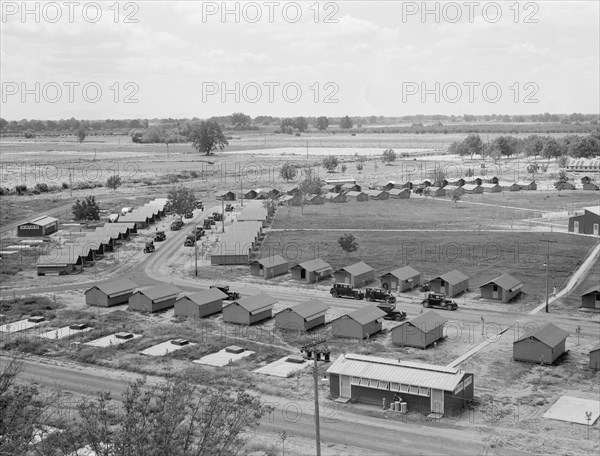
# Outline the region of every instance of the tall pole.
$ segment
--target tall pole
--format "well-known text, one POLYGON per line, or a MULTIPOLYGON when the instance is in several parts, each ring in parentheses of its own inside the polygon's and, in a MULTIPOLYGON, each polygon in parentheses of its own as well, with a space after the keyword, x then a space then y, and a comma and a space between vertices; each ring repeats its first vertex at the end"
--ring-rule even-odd
POLYGON ((195 275, 197 278, 198 274, 197 257, 197 241, 195 241, 194 247, 195 247, 194 251, 195 257, 195 275))
POLYGON ((222 220, 222 231, 224 234, 225 230, 225 214, 224 205, 224 201, 225 200, 221 199, 222 203, 222 212, 221 216, 222 220))
POLYGON ((540 240, 540 242, 546 242, 547 244, 547 251, 546 272, 546 299, 545 312, 548 313, 549 311, 549 292, 548 288, 549 284, 549 273, 550 251, 550 244, 558 242, 559 241, 545 240, 540 240))
POLYGON ((240 191, 241 207, 243 207, 243 200, 244 196, 243 191, 243 179, 241 175, 240 176, 240 191))
POLYGON ((314 365, 314 395, 315 411, 314 418, 315 416, 316 439, 316 455, 319 456, 321 455, 320 440, 320 422, 319 413, 318 384, 319 380, 318 375, 318 362, 317 360, 319 351, 315 348, 313 351, 314 365))

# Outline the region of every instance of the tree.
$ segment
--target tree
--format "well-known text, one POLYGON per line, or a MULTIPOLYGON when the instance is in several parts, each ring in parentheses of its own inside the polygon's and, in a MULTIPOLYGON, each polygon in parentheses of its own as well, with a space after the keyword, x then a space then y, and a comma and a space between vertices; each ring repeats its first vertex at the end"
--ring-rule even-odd
POLYGON ((469 134, 465 139, 463 143, 467 153, 469 153, 471 160, 475 154, 480 154, 483 147, 483 143, 481 139, 478 134, 469 134))
POLYGON ((340 124, 340 128, 345 129, 350 129, 353 127, 353 123, 352 119, 348 116, 346 115, 345 117, 341 119, 340 124))
POLYGON ((532 180, 536 181, 535 180, 535 176, 539 171, 539 165, 536 163, 532 163, 528 165, 526 169, 527 173, 532 175, 532 180))
POLYGON ((322 164, 325 169, 330 172, 333 172, 337 166, 338 166, 339 162, 337 157, 333 155, 329 155, 323 159, 322 164))
POLYGON ((389 165, 391 164, 391 162, 395 161, 397 157, 395 151, 392 149, 385 149, 383 153, 381 159, 384 164, 389 165))
POLYGON ((450 195, 452 202, 454 202, 456 207, 462 197, 464 193, 464 191, 462 188, 458 187, 452 191, 450 195))
POLYGON ((469 155, 469 152, 464 143, 464 141, 453 141, 455 142, 451 143, 447 150, 447 153, 453 155, 465 156, 469 155))
POLYGON ((96 201, 94 196, 88 196, 81 202, 78 198, 75 203, 72 207, 72 211, 74 215, 75 220, 100 220, 100 212, 99 203, 96 201))
POLYGON ((171 208, 171 212, 177 215, 181 216, 188 212, 193 211, 196 207, 195 201, 196 199, 194 194, 192 190, 182 186, 179 187, 175 187, 170 190, 167 197, 171 208))
POLYGON ((430 196, 431 192, 430 187, 425 187, 422 192, 422 195, 426 197, 426 199, 430 196))
POLYGON ((360 161, 356 163, 356 169, 357 169, 359 173, 361 173, 364 167, 362 161, 361 163, 360 161))
POLYGON ((522 141, 521 146, 522 151, 523 151, 525 156, 532 156, 537 157, 541 152, 544 146, 544 142, 539 136, 535 135, 530 135, 522 141))
POLYGON ((87 135, 87 134, 86 130, 82 127, 80 127, 77 132, 77 137, 79 142, 82 143, 85 139, 87 135))
POLYGON ((77 425, 62 433, 61 439, 66 451, 76 451, 83 441, 97 455, 159 456, 164 455, 194 456, 199 455, 213 456, 240 454, 251 432, 258 427, 260 420, 269 409, 258 396, 249 392, 251 385, 237 386, 217 384, 215 380, 183 379, 175 378, 151 387, 143 378, 129 384, 123 393, 121 410, 117 412, 111 406, 111 393, 101 393, 95 400, 84 399, 78 405, 79 419, 77 425))
POLYGON ((556 159, 559 167, 560 168, 564 169, 566 166, 568 162, 569 158, 567 155, 562 155, 556 159))
POLYGON ((120 176, 116 175, 111 176, 107 179, 106 186, 108 188, 113 189, 115 192, 117 188, 122 185, 122 181, 120 177, 120 176))
POLYGON ((498 150, 501 156, 509 157, 513 155, 517 152, 517 145, 518 143, 516 139, 510 136, 500 136, 495 138, 491 145, 491 150, 498 150))
POLYGON ((433 185, 439 187, 444 187, 447 183, 445 179, 446 175, 444 171, 441 167, 437 167, 434 171, 432 175, 433 181, 433 185))
POLYGON ((296 117, 293 122, 293 124, 294 128, 298 130, 300 132, 304 132, 308 129, 308 124, 307 120, 303 117, 296 117))
POLYGON ((563 154, 562 149, 557 141, 553 138, 547 138, 545 142, 544 141, 544 146, 540 154, 549 161, 552 158, 557 158, 563 154))
POLYGON ((208 121, 203 121, 191 127, 191 130, 188 137, 192 142, 193 147, 200 153, 208 155, 212 154, 213 151, 218 149, 222 151, 225 146, 229 144, 222 132, 218 123, 209 119, 208 121))
POLYGON ((323 181, 317 177, 313 175, 313 170, 310 168, 305 168, 304 173, 304 179, 301 180, 298 186, 298 195, 300 199, 301 203, 301 213, 303 213, 304 207, 307 202, 307 197, 310 195, 321 195, 322 191, 323 181))
POLYGON ((293 180, 296 178, 298 171, 297 166, 287 163, 286 163, 280 168, 280 172, 279 174, 281 178, 288 182, 293 180))
POLYGON ((251 126, 252 120, 250 116, 240 112, 237 112, 232 114, 232 124, 235 129, 242 129, 251 126))
POLYGON ((329 123, 329 119, 325 116, 321 116, 316 119, 316 127, 319 131, 323 131, 327 130, 329 123))
POLYGON ((569 155, 575 158, 591 158, 600 155, 600 141, 592 135, 585 137, 578 137, 578 139, 569 145, 568 152, 569 155))
POLYGON ((341 172, 344 173, 345 173, 347 169, 347 165, 346 164, 342 164, 340 170, 341 168, 341 172))
POLYGON ((347 253, 351 253, 357 250, 359 246, 353 234, 346 233, 338 239, 338 243, 340 247, 343 251, 347 253))
POLYGON ((10 123, 3 118, 0 118, 0 131, 4 130, 9 124, 10 123))
POLYGON ((566 174, 564 171, 560 171, 559 174, 558 180, 554 183, 554 187, 560 192, 564 189, 564 185, 568 182, 568 179, 566 174))

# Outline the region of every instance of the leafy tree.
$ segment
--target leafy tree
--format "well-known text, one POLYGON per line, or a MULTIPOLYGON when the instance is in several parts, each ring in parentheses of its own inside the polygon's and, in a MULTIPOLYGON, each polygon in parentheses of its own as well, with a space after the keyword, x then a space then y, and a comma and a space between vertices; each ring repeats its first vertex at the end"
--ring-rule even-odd
POLYGON ((122 185, 122 181, 120 177, 120 176, 116 175, 111 176, 107 179, 106 186, 108 188, 113 189, 113 191, 117 191, 115 190, 122 185))
POLYGON ((433 185, 438 187, 442 187, 446 184, 445 179, 446 175, 442 168, 441 167, 435 169, 432 176, 433 180, 433 185))
POLYGON ((557 161, 559 168, 565 168, 568 162, 569 158, 567 155, 561 155, 561 156, 557 158, 557 161))
POLYGON ((340 124, 340 128, 345 129, 350 129, 353 127, 353 123, 352 119, 348 116, 346 115, 345 117, 341 119, 340 124))
POLYGON ((293 180, 297 177, 298 171, 297 166, 296 166, 292 164, 286 163, 280 168, 280 172, 279 174, 281 178, 288 182, 293 180))
POLYGON ((465 156, 469 155, 469 152, 465 145, 464 141, 453 141, 455 142, 451 143, 447 150, 447 153, 450 154, 454 155, 465 156))
POLYGON ((532 163, 528 165, 526 169, 527 173, 532 175, 532 180, 536 181, 535 180, 535 176, 539 171, 540 168, 538 164, 536 163, 532 163))
POLYGON ((557 158, 562 155, 563 155, 563 151, 559 143, 553 138, 547 138, 544 143, 544 146, 540 154, 549 161, 552 158, 557 158))
POLYGON ((5 129, 9 124, 10 123, 3 118, 0 118, 0 131, 5 129))
POLYGON ((338 165, 339 161, 337 157, 333 155, 329 155, 323 159, 322 164, 326 170, 327 169, 329 172, 333 172, 338 165))
POLYGON ((321 116, 316 119, 316 126, 319 131, 323 131, 327 130, 329 123, 329 119, 325 116, 321 116))
POLYGON ((537 157, 541 152, 544 146, 544 142, 539 136, 535 135, 530 135, 522 141, 521 146, 522 150, 526 156, 532 156, 537 157))
POLYGON ((94 195, 88 196, 81 202, 78 198, 75 203, 72 207, 72 211, 74 215, 75 220, 100 220, 100 212, 99 203, 96 201, 94 195))
POLYGON ((346 164, 342 164, 340 170, 341 168, 341 172, 344 173, 345 173, 347 169, 347 165, 346 164))
POLYGON ((353 234, 346 233, 338 239, 338 243, 340 247, 343 251, 347 253, 351 253, 357 250, 359 246, 353 234))
POLYGON ((554 186, 559 192, 563 190, 565 185, 568 181, 567 175, 564 171, 560 171, 559 174, 558 180, 554 183, 554 186))
POLYGON ((491 145, 491 150, 498 150, 501 156, 509 157, 513 155, 517 152, 517 141, 515 138, 508 136, 500 136, 495 138, 491 145))
POLYGON ((492 146, 487 154, 492 160, 496 163, 501 159, 502 153, 500 149, 492 146))
POLYGON ((77 137, 79 142, 82 143, 85 139, 87 135, 87 134, 86 130, 82 127, 80 127, 77 132, 77 137))
POLYGON ((304 132, 308 129, 308 124, 307 120, 303 117, 298 117, 294 119, 293 124, 294 128, 295 128, 300 132, 304 132))
POLYGON ((569 145, 568 152, 569 155, 575 158, 591 158, 600 155, 600 141, 593 136, 590 135, 586 137, 580 137, 575 141, 569 145))
POLYGON ((389 165, 391 164, 391 162, 395 161, 397 157, 395 151, 392 149, 385 149, 383 153, 381 159, 384 164, 389 165))
POLYGON ((209 156, 214 151, 218 149, 222 151, 225 146, 229 144, 222 132, 218 123, 212 120, 208 120, 192 126, 189 136, 193 146, 199 153, 203 153, 209 156))
POLYGON ((356 169, 357 169, 359 173, 361 173, 364 167, 363 163, 361 162, 357 162, 356 165, 356 169))
POLYGON ((451 195, 450 193, 451 201, 455 203, 455 205, 456 207, 458 203, 462 197, 464 193, 464 190, 461 188, 459 187, 451 191, 451 195))
POLYGON ((481 154, 482 149, 484 144, 478 134, 469 134, 463 142, 463 144, 465 151, 470 156, 471 160, 475 154, 481 154))
POLYGON ((167 197, 170 204, 171 212, 177 215, 181 216, 188 212, 190 212, 194 210, 196 206, 195 203, 195 196, 192 190, 182 186, 178 187, 175 187, 170 190, 167 197))
POLYGON ((251 117, 243 113, 239 112, 232 114, 232 123, 234 128, 237 129, 241 129, 249 127, 251 125, 252 121, 251 117))
POLYGON ((117 412, 111 406, 111 393, 102 393, 94 400, 82 400, 78 407, 79 417, 78 424, 62 433, 61 438, 65 451, 76 451, 83 442, 97 455, 159 456, 164 455, 194 456, 198 455, 215 456, 240 454, 251 432, 258 427, 260 420, 268 410, 257 395, 250 393, 247 387, 218 384, 214 381, 197 381, 185 379, 172 379, 154 386, 147 385, 144 378, 129 384, 123 393, 121 410, 117 412))
POLYGON ((319 178, 314 175, 312 168, 305 168, 304 173, 304 178, 300 182, 298 186, 298 195, 300 199, 301 203, 301 213, 303 213, 304 207, 307 203, 306 199, 308 195, 321 195, 322 191, 323 181, 319 178))
POLYGON ((467 177, 470 177, 474 176, 474 170, 471 168, 467 168, 467 169, 465 173, 466 178, 467 177))

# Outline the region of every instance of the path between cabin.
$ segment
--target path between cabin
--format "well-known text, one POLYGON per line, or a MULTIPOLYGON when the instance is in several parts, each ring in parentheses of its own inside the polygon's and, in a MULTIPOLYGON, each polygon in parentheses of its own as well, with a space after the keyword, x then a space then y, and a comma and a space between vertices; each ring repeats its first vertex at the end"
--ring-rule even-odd
MULTIPOLYGON (((576 287, 581 279, 585 277, 590 269, 598 260, 600 253, 600 243, 599 241, 578 269, 573 273, 566 286, 559 292, 550 298, 549 299, 549 304, 560 298, 568 293, 576 287)), ((483 341, 450 363, 445 366, 454 368, 458 365, 501 337, 501 335, 511 328, 514 324, 501 330, 498 335, 490 339, 483 341)), ((545 300, 544 302, 528 313, 530 314, 535 314, 545 308, 545 300)))

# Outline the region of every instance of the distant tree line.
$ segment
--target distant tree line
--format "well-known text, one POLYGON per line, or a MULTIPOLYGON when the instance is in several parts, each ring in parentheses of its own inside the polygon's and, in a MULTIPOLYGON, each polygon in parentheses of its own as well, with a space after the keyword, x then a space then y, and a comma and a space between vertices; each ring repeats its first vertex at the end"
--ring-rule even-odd
POLYGON ((525 138, 518 138, 511 136, 499 136, 490 142, 484 142, 478 134, 471 133, 464 140, 453 142, 447 149, 448 153, 471 157, 478 156, 483 159, 490 158, 497 161, 504 157, 509 157, 515 155, 523 155, 529 157, 539 157, 558 160, 562 157, 589 158, 600 156, 600 129, 597 129, 588 135, 567 135, 558 139, 550 136, 531 135, 525 138))

